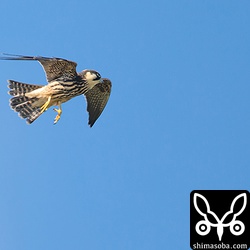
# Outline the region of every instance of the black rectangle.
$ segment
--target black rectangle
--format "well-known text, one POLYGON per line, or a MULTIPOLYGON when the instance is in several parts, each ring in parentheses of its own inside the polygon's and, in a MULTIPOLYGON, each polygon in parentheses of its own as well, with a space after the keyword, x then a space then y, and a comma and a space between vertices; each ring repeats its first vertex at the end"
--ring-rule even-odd
POLYGON ((190 247, 193 249, 248 249, 250 246, 250 196, 248 190, 193 190, 190 195, 190 247))

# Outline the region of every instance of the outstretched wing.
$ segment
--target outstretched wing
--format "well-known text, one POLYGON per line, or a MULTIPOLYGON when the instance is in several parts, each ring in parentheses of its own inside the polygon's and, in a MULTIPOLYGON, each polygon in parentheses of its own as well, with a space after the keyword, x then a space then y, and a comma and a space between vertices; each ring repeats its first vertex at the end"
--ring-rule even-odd
POLYGON ((109 79, 103 78, 103 82, 96 84, 92 89, 88 91, 85 95, 87 102, 87 110, 89 114, 89 120, 88 124, 89 124, 91 128, 93 126, 95 122, 101 114, 106 105, 110 95, 111 91, 111 82, 109 79))
POLYGON ((75 62, 60 58, 55 58, 36 56, 26 56, 18 55, 4 54, 5 56, 4 57, 0 57, 0 59, 5 60, 32 60, 39 61, 41 65, 42 65, 45 72, 46 73, 47 81, 50 82, 59 78, 65 80, 71 79, 76 77, 77 75, 76 68, 77 64, 75 62))

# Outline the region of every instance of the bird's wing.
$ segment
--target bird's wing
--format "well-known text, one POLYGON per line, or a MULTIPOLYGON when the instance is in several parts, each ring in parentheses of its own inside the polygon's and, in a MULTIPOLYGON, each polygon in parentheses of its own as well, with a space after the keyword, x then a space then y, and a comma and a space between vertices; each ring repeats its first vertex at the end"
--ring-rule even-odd
POLYGON ((106 105, 110 95, 111 91, 111 87, 112 85, 110 80, 105 78, 102 78, 103 82, 101 83, 96 84, 92 89, 88 91, 85 95, 87 102, 87 110, 89 114, 89 120, 88 124, 89 124, 91 128, 93 126, 95 122, 101 114, 106 105))
POLYGON ((4 54, 5 56, 0 57, 0 59, 5 60, 32 60, 39 61, 41 65, 42 65, 45 72, 46 73, 47 81, 50 82, 59 78, 63 79, 64 80, 75 78, 77 75, 76 68, 77 64, 75 62, 60 58, 55 58, 36 56, 26 56, 18 55, 4 54))

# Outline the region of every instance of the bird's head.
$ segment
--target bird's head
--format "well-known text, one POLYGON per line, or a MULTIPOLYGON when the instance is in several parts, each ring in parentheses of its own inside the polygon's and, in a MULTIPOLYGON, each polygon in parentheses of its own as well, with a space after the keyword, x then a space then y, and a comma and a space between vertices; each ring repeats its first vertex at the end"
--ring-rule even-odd
POLYGON ((97 71, 93 70, 86 69, 87 70, 83 70, 81 73, 82 78, 87 81, 90 86, 93 86, 101 82, 102 82, 102 80, 101 76, 97 71))

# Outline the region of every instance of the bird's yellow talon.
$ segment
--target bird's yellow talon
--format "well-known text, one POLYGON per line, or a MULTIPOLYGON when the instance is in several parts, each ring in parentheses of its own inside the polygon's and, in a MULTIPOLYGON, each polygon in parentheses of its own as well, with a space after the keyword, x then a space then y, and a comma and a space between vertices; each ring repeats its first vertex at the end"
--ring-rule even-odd
POLYGON ((41 113, 42 113, 47 110, 51 99, 51 95, 46 102, 42 105, 41 109, 41 113))
POLYGON ((59 120, 61 116, 62 110, 59 106, 59 109, 54 108, 53 110, 58 113, 57 114, 57 115, 54 120, 54 124, 56 124, 59 120))

